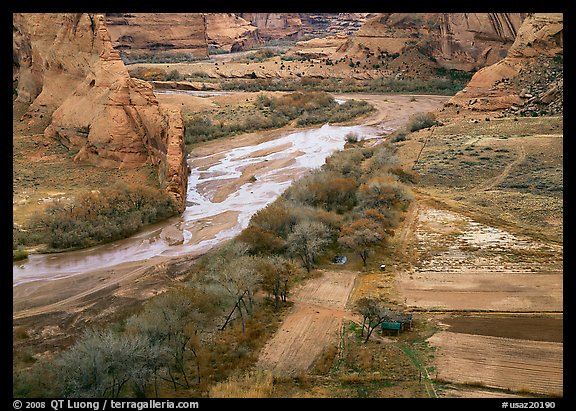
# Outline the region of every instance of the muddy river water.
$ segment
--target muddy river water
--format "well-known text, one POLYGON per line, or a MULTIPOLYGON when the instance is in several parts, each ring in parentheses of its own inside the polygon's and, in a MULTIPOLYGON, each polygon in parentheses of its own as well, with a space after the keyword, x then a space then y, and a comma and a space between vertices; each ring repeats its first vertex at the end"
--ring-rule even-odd
MULTIPOLYGON (((247 226, 252 215, 277 198, 294 180, 310 170, 321 166, 329 155, 343 148, 349 133, 354 133, 361 139, 382 139, 401 124, 396 121, 368 125, 338 126, 327 124, 317 128, 292 132, 258 143, 223 150, 215 145, 213 152, 190 153, 188 160, 191 171, 189 177, 186 208, 183 214, 152 226, 129 238, 83 250, 53 254, 31 254, 27 260, 13 263, 13 286, 40 280, 55 280, 100 268, 112 267, 122 263, 142 261, 159 256, 182 256, 188 254, 201 254, 223 241, 236 235, 247 226), (231 184, 240 178, 248 170, 254 170, 244 184, 231 184), (227 185, 234 188, 222 191, 222 187, 227 185)), ((431 106, 439 106, 443 99, 436 96, 429 96, 431 106)))
POLYGON ((275 199, 297 178, 310 169, 320 167, 331 153, 344 147, 347 133, 353 132, 364 138, 378 138, 380 131, 374 127, 352 126, 346 127, 325 125, 317 129, 291 133, 276 139, 251 146, 236 148, 202 157, 190 156, 188 160, 191 171, 188 184, 186 209, 182 215, 151 227, 130 238, 84 250, 47 255, 31 254, 26 262, 13 263, 13 285, 40 279, 57 279, 97 268, 110 267, 124 262, 145 260, 155 256, 179 256, 184 254, 204 252, 222 241, 233 237, 246 227, 252 215, 275 199), (222 199, 214 199, 215 189, 224 182, 240 178, 244 169, 261 162, 274 162, 283 166, 276 168, 266 168, 260 173, 256 172, 250 180, 222 199), (225 214, 236 216, 234 225, 219 223, 217 217, 225 214), (222 230, 211 228, 212 235, 202 235, 202 228, 215 224, 222 224, 222 230))

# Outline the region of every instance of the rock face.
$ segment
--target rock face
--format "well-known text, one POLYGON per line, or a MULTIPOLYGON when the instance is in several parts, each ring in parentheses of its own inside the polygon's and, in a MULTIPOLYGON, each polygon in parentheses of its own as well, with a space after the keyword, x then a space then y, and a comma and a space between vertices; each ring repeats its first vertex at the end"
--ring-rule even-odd
MULTIPOLYGON (((368 20, 337 52, 341 56, 372 59, 381 64, 383 60, 377 61, 378 57, 391 56, 395 59, 409 53, 413 56, 420 55, 419 59, 427 59, 433 67, 471 71, 494 63, 505 57, 525 16, 525 13, 382 13, 368 20)), ((407 57, 406 66, 410 65, 411 59, 407 57)))
POLYGON ((73 161, 84 161, 103 167, 135 167, 148 163, 158 166, 160 182, 174 197, 183 211, 188 173, 185 161, 184 133, 180 112, 176 108, 160 106, 149 83, 131 78, 118 53, 112 46, 103 15, 85 14, 15 14, 13 18, 14 34, 14 76, 18 96, 15 101, 30 104, 24 118, 33 124, 49 122, 44 131, 45 136, 58 140, 70 150, 77 151, 73 161))
POLYGON ((350 35, 357 31, 364 24, 368 18, 376 16, 372 13, 300 13, 300 18, 302 22, 304 35, 314 37, 318 36, 323 37, 327 35, 350 35))
POLYGON ((253 26, 257 27, 260 37, 266 41, 270 40, 285 39, 299 39, 303 37, 311 37, 331 35, 348 35, 358 30, 366 20, 367 17, 373 15, 370 13, 239 13, 241 17, 250 22, 253 26))
POLYGON ((240 17, 250 22, 253 26, 257 27, 260 37, 267 41, 282 38, 297 39, 302 37, 303 33, 303 26, 299 13, 239 13, 240 17))
POLYGON ((206 29, 206 36, 208 43, 209 49, 217 49, 229 52, 235 52, 250 48, 263 42, 259 34, 258 28, 238 15, 231 13, 209 13, 205 15, 206 29))
POLYGON ((282 39, 300 39, 304 36, 333 35, 342 34, 347 35, 359 29, 370 13, 153 13, 107 13, 106 18, 114 48, 120 52, 126 60, 133 61, 144 58, 177 58, 206 57, 213 51, 235 52, 245 50, 268 41, 282 39))
POLYGON ((154 56, 159 57, 173 56, 208 57, 208 42, 206 36, 206 26, 205 15, 201 13, 107 13, 106 21, 114 49, 122 52, 128 60, 154 56))
POLYGON ((516 39, 508 51, 508 56, 502 60, 477 72, 472 78, 466 88, 451 98, 448 104, 476 111, 489 111, 504 110, 504 114, 509 113, 524 115, 555 114, 563 113, 563 14, 537 13, 528 16, 519 29, 516 39))

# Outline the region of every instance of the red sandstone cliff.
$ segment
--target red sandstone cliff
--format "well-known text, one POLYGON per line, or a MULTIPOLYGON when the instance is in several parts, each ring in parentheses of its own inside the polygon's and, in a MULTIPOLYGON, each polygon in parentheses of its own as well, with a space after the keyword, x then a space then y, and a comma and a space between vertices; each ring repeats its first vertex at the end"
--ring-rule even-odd
POLYGON ((57 139, 70 150, 78 151, 74 161, 86 161, 102 167, 132 167, 149 163, 158 166, 160 183, 176 198, 181 212, 184 206, 187 178, 184 138, 181 116, 178 108, 160 106, 149 84, 137 79, 132 79, 117 52, 113 48, 103 15, 91 14, 40 14, 13 14, 13 75, 17 92, 15 104, 29 104, 24 118, 31 126, 48 124, 44 132, 47 137, 57 139))
POLYGON ((415 61, 428 66, 471 71, 492 64, 505 57, 516 36, 518 30, 526 13, 381 13, 367 21, 338 51, 336 56, 374 59, 374 63, 383 63, 377 59, 381 54, 397 56, 390 63, 390 68, 400 71, 403 67, 408 71, 413 70, 415 61))
POLYGON ((509 48, 507 57, 494 64, 479 70, 473 77, 465 89, 455 95, 448 104, 479 111, 505 110, 512 113, 532 115, 561 113, 563 109, 563 15, 559 13, 536 13, 528 16, 519 29, 513 45, 509 48))

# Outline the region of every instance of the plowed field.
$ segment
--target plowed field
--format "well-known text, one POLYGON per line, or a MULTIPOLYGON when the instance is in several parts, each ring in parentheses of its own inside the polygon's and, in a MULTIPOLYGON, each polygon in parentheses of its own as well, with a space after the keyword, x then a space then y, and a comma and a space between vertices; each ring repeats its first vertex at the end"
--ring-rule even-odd
POLYGON ((294 306, 275 335, 267 344, 260 355, 258 363, 259 368, 270 370, 278 375, 295 375, 308 369, 324 348, 338 339, 339 331, 343 318, 356 319, 354 314, 345 308, 349 296, 352 290, 357 273, 345 271, 332 272, 326 270, 322 275, 309 281, 294 293, 294 306))

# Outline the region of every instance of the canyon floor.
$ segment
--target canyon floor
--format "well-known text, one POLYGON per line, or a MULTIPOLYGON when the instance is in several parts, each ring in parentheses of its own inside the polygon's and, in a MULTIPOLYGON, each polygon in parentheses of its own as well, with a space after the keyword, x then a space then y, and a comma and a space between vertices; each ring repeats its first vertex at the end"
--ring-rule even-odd
MULTIPOLYGON (((294 294, 294 306, 261 354, 259 367, 285 375, 309 372, 317 377, 305 387, 277 386, 275 396, 353 396, 361 394, 340 383, 352 380, 350 374, 311 372, 330 347, 346 347, 353 321, 359 321, 353 311, 354 301, 363 296, 376 295, 415 313, 414 329, 395 336, 374 335, 368 348, 382 357, 382 367, 370 375, 376 385, 386 372, 398 375, 397 384, 376 386, 362 395, 388 397, 472 397, 563 396, 563 210, 562 206, 563 134, 562 117, 498 118, 472 112, 467 117, 442 110, 438 116, 445 124, 413 133, 397 145, 404 165, 420 173, 420 182, 412 188, 416 199, 387 249, 372 259, 364 270, 352 257, 347 265, 319 271, 317 277, 302 285, 294 294), (420 347, 416 356, 408 356, 408 343, 420 347), (385 273, 378 267, 385 262, 385 273)), ((106 321, 178 280, 190 262, 184 257, 174 260, 151 260, 145 263, 132 263, 45 285, 30 284, 14 289, 13 328, 29 328, 31 339, 46 351, 65 342, 76 328, 94 320, 106 321)), ((429 102, 419 105, 419 96, 388 95, 384 96, 357 95, 374 103, 379 111, 364 122, 386 127, 399 119, 406 121, 409 112, 433 110, 429 102)), ((204 143, 196 149, 205 152, 277 136, 278 130, 204 143)), ((22 149, 14 164, 45 156, 43 138, 34 134, 35 150, 22 149)), ((182 105, 206 104, 226 96, 211 98, 169 95, 170 102, 180 98, 182 105)), ((52 189, 48 182, 32 183, 39 191, 27 200, 35 204, 52 189)), ((15 202, 24 198, 15 181, 15 202)), ((15 144, 31 144, 22 136, 15 136, 15 144)))

